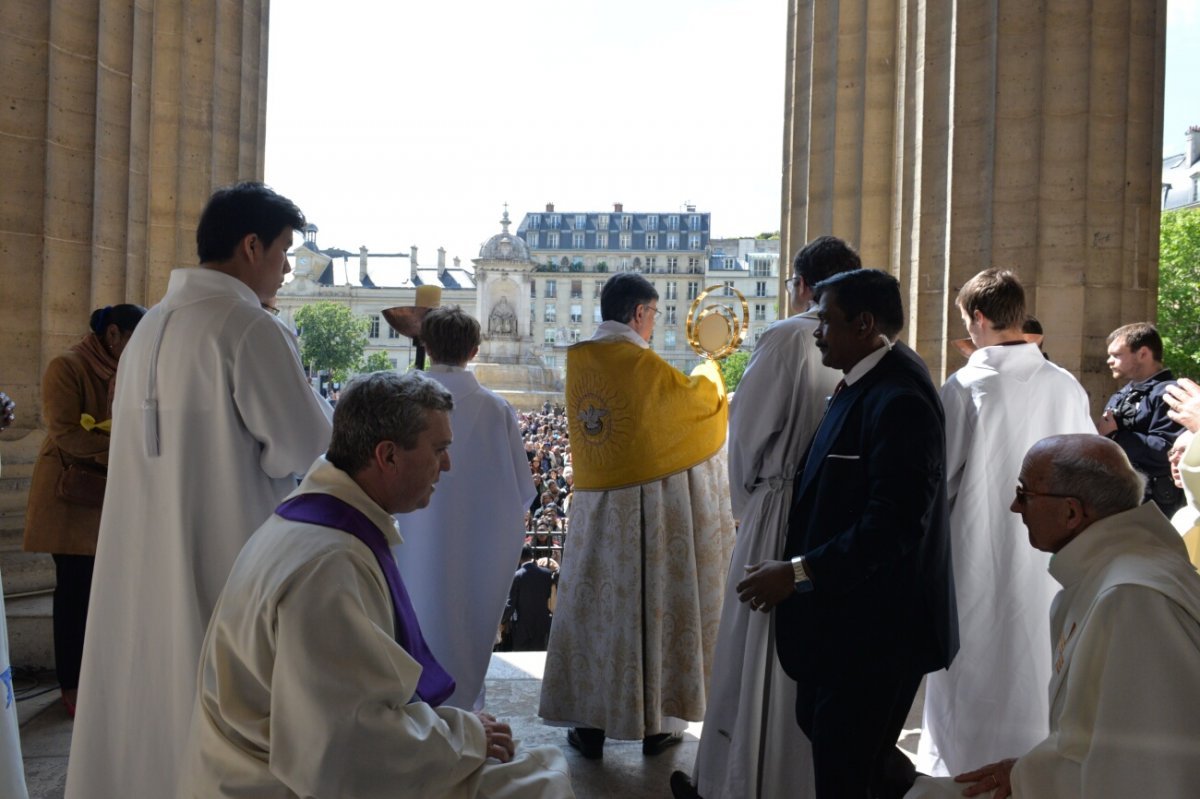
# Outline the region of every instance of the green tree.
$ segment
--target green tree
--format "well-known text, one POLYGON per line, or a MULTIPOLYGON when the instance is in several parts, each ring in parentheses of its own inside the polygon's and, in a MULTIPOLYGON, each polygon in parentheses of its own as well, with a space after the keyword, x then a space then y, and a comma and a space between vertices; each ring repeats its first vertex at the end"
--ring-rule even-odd
POLYGON ((1167 366, 1178 376, 1200 378, 1200 207, 1164 212, 1161 218, 1158 307, 1158 329, 1164 340, 1164 359, 1167 366))
POLYGON ((299 329, 301 353, 304 365, 312 370, 329 372, 334 382, 344 382, 348 375, 362 362, 364 349, 367 343, 368 320, 354 315, 346 305, 330 302, 316 302, 302 307, 296 312, 295 321, 299 329))
POLYGON ((358 369, 358 373, 370 373, 382 371, 387 371, 392 369, 391 362, 386 352, 380 351, 370 352, 358 369))
POLYGON ((750 357, 747 352, 737 351, 721 361, 720 366, 728 393, 735 391, 742 378, 750 357))

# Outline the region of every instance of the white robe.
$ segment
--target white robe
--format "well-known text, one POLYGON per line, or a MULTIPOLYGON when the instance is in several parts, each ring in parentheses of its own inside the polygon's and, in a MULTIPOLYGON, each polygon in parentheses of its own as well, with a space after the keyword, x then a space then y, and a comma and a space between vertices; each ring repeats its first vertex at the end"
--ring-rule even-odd
MULTIPOLYGON (((508 765, 487 759, 484 728, 474 713, 446 706, 437 708, 412 700, 422 668, 394 639, 394 613, 386 580, 370 548, 348 532, 271 516, 252 537, 233 566, 203 644, 196 702, 178 795, 183 798, 293 799, 298 796, 319 799, 466 799, 473 797, 560 799, 572 796, 565 759, 556 747, 540 747, 523 751, 508 765)), ((391 545, 403 549, 394 518, 372 501, 348 475, 320 458, 296 493, 328 493, 356 507, 379 528, 391 545)))
POLYGON ((941 390, 947 425, 947 478, 951 511, 950 528, 961 646, 950 668, 927 676, 923 727, 918 749, 917 769, 932 775, 951 775, 1027 750, 1046 735, 1047 707, 1045 695, 1028 687, 1047 684, 1050 666, 1041 653, 1048 634, 1048 612, 1056 587, 1046 572, 1049 556, 1030 547, 1020 516, 1009 511, 1022 461, 1031 444, 1051 434, 1094 433, 1086 393, 1071 374, 1045 359, 1034 343, 984 347, 973 353, 965 367, 951 376, 941 390))
POLYGON ((737 599, 736 584, 745 576, 744 566, 783 556, 794 477, 841 372, 822 365, 812 334, 818 323, 812 310, 772 324, 761 336, 730 405, 729 478, 733 516, 740 520, 726 586, 703 734, 696 757, 694 780, 704 799, 755 799, 787 785, 789 797, 800 799, 814 795, 811 746, 795 720, 795 682, 784 673, 776 656, 771 615, 752 611, 737 599))
POLYGON ((144 316, 121 358, 114 409, 108 485, 100 529, 66 792, 68 799, 100 797, 167 797, 173 792, 194 698, 197 658, 208 620, 232 564, 249 536, 296 485, 296 479, 328 445, 331 411, 306 382, 294 341, 242 282, 209 268, 174 270, 164 299, 144 316), (148 393, 150 364, 160 330, 163 334, 157 364, 159 456, 147 455, 147 422, 141 406, 148 393))
MULTIPOLYGON (((1017 760, 1012 772, 1013 799, 1182 799, 1195 796, 1200 782, 1200 595, 1200 578, 1187 560, 1178 535, 1152 502, 1094 523, 1050 560, 1050 572, 1064 586, 1054 601, 1051 619, 1051 651, 1043 655, 1053 666, 1049 685, 1050 735, 1017 760)), ((919 779, 907 799, 960 796, 963 787, 946 780, 919 779)))
POLYGON ((25 778, 20 744, 17 705, 14 690, 8 644, 2 580, 0 583, 0 797, 7 799, 27 799, 28 795, 25 778))
POLYGON ((440 664, 455 678, 457 688, 446 704, 465 709, 480 709, 483 705, 482 691, 494 641, 524 539, 524 514, 536 493, 515 412, 503 399, 480 385, 472 372, 434 365, 427 375, 443 384, 453 394, 451 470, 441 476, 428 507, 403 516, 406 543, 394 553, 428 645, 440 664))
MULTIPOLYGON (((609 738, 635 740, 657 733, 683 730, 686 721, 702 721, 734 530, 729 501, 726 448, 690 469, 642 485, 603 491, 575 489, 561 569, 556 610, 548 646, 539 713, 548 724, 602 728, 609 738)), ((626 325, 604 321, 593 338, 619 335, 646 346, 626 325)), ((639 423, 654 424, 648 417, 639 423)))

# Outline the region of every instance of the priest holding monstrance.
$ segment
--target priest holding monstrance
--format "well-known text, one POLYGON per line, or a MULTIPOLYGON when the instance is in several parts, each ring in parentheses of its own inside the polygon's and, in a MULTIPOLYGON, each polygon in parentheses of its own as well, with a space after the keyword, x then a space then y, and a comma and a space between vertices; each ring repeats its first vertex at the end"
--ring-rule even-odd
POLYGON ((576 488, 560 576, 558 603, 547 655, 539 714, 550 724, 572 727, 567 741, 589 759, 602 758, 604 738, 641 740, 645 755, 655 755, 681 740, 686 722, 701 720, 721 609, 722 587, 735 535, 728 490, 725 443, 729 405, 717 363, 707 359, 689 378, 648 348, 657 315, 658 294, 651 283, 638 273, 618 273, 605 283, 600 297, 602 321, 592 338, 568 349, 566 398, 576 488))

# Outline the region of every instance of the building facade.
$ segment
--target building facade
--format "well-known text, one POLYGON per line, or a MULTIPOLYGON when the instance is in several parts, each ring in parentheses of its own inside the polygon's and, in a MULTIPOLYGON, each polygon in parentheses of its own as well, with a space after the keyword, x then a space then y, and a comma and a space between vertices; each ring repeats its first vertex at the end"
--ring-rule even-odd
POLYGON ((750 313, 750 326, 744 341, 744 349, 752 349, 764 329, 785 313, 779 294, 780 258, 779 239, 733 238, 712 240, 707 285, 720 284, 738 290, 746 299, 750 313))
POLYGON ((1190 126, 1187 132, 1184 152, 1164 157, 1162 168, 1162 211, 1200 207, 1200 126, 1190 126))

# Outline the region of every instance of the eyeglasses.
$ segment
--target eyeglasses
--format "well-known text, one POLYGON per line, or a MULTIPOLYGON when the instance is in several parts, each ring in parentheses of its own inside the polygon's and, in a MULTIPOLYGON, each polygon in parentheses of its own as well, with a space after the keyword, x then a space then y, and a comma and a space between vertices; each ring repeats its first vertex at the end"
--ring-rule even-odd
POLYGON ((793 286, 797 285, 801 278, 800 276, 793 276, 793 277, 786 279, 785 282, 786 285, 793 286))
POLYGON ((1034 497, 1061 498, 1068 498, 1079 499, 1073 495, 1069 495, 1052 493, 1037 492, 1029 490, 1020 484, 1017 484, 1015 491, 1015 498, 1018 505, 1025 506, 1029 498, 1034 497))
POLYGON ((663 313, 656 307, 648 304, 644 304, 641 306, 647 308, 657 316, 663 313))

